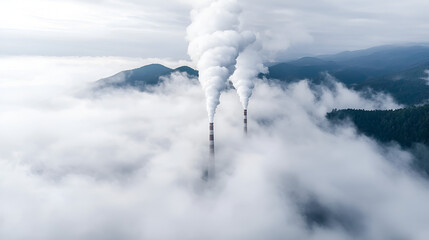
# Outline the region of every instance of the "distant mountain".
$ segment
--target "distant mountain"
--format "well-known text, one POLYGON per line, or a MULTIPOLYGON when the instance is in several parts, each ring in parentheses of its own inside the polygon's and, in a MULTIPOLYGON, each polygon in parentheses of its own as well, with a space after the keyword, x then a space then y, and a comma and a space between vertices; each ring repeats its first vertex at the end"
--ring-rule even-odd
POLYGON ((427 85, 427 80, 424 79, 428 77, 428 74, 424 71, 429 70, 429 62, 403 71, 398 71, 375 78, 369 78, 353 86, 356 90, 371 89, 377 92, 383 92, 391 94, 400 104, 411 105, 426 103, 429 98, 429 85, 427 85))
POLYGON ((269 69, 269 73, 264 76, 268 78, 274 78, 286 82, 291 82, 306 78, 316 84, 322 83, 325 79, 323 72, 327 72, 349 87, 358 90, 374 89, 377 92, 383 92, 391 94, 399 103, 409 105, 420 104, 426 102, 429 98, 429 86, 424 78, 428 76, 424 71, 429 69, 429 47, 425 46, 409 46, 405 47, 389 46, 384 46, 369 49, 322 56, 315 58, 303 58, 293 61, 272 65, 269 69))
MULTIPOLYGON (((419 66, 423 64, 429 63, 429 47, 425 46, 410 46, 406 47, 396 46, 381 46, 368 49, 355 51, 344 52, 333 55, 324 55, 316 57, 305 57, 297 60, 276 64, 269 67, 275 69, 281 66, 296 67, 290 70, 301 73, 304 67, 310 70, 308 74, 298 74, 300 77, 305 76, 309 78, 314 75, 314 71, 322 70, 327 71, 331 71, 331 74, 339 74, 339 77, 343 76, 343 78, 348 77, 352 74, 343 74, 346 73, 358 73, 363 76, 368 77, 374 77, 400 71, 419 66)), ((280 80, 287 76, 279 75, 276 70, 273 74, 270 72, 269 76, 278 77, 280 80)), ((356 83, 360 81, 343 79, 341 80, 345 82, 352 82, 356 83)), ((359 78, 357 79, 365 80, 365 78, 359 78)))
MULTIPOLYGON (((429 86, 424 78, 428 75, 424 72, 429 69, 429 46, 383 46, 363 50, 346 52, 333 55, 327 55, 316 57, 307 57, 292 61, 270 65, 268 74, 262 75, 268 79, 277 79, 281 82, 288 83, 308 78, 313 84, 321 84, 326 80, 324 72, 329 73, 347 86, 359 91, 365 91, 369 89, 390 94, 400 103, 407 105, 420 104, 429 101, 429 86)), ((102 79, 96 82, 96 87, 135 87, 143 90, 148 86, 160 83, 160 77, 169 75, 173 72, 185 72, 191 76, 198 76, 198 72, 190 67, 184 66, 174 69, 169 68, 159 64, 152 64, 139 68, 121 72, 110 77, 102 79)))
POLYGON ((198 77, 198 72, 190 67, 184 66, 173 69, 164 66, 160 64, 151 64, 139 68, 120 72, 114 75, 97 81, 95 85, 99 88, 106 87, 134 87, 143 90, 148 86, 159 84, 161 81, 160 77, 169 75, 174 72, 179 72, 186 73, 190 76, 198 77))
POLYGON ((398 46, 392 45, 382 45, 384 46, 379 46, 373 47, 366 49, 351 51, 346 51, 335 54, 325 55, 321 55, 317 57, 319 58, 334 61, 346 61, 352 59, 370 55, 379 52, 392 50, 396 48, 398 48, 398 46))
POLYGON ((320 74, 323 72, 333 72, 338 70, 342 67, 336 63, 332 61, 326 61, 321 59, 315 58, 306 57, 297 60, 284 63, 280 63, 272 66, 268 68, 269 73, 264 76, 270 79, 275 79, 282 80, 287 82, 291 82, 298 81, 304 79, 311 79, 315 83, 320 83, 325 78, 320 74))
POLYGON ((338 62, 345 66, 356 68, 369 69, 376 69, 380 71, 380 73, 389 73, 393 71, 399 71, 404 70, 424 64, 429 62, 429 47, 423 46, 401 46, 397 47, 393 46, 383 46, 369 49, 350 52, 345 52, 330 56, 326 56, 322 59, 338 62))

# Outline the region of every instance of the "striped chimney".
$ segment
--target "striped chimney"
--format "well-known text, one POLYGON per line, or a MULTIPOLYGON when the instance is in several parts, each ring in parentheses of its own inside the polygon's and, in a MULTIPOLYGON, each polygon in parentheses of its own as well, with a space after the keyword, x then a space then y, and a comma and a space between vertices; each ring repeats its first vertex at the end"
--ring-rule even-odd
POLYGON ((244 132, 247 136, 247 109, 244 109, 244 132))
POLYGON ((214 123, 209 123, 209 142, 210 156, 208 166, 208 177, 209 179, 213 179, 215 175, 215 157, 214 138, 214 123))

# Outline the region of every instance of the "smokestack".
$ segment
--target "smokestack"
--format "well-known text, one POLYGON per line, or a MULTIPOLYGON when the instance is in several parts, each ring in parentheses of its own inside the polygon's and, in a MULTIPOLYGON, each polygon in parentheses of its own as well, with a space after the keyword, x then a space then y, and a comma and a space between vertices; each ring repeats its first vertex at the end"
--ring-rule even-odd
POLYGON ((213 179, 215 176, 215 158, 214 139, 214 123, 209 123, 209 147, 210 153, 208 167, 208 179, 213 179))
POLYGON ((247 109, 244 109, 244 132, 247 136, 247 109))

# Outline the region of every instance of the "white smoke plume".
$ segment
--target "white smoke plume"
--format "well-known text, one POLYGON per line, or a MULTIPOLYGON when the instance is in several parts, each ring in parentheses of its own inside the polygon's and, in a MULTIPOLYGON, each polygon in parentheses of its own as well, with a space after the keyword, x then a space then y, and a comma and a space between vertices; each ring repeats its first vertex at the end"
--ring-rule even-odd
POLYGON ((255 35, 249 32, 239 32, 239 17, 241 9, 236 0, 217 0, 212 2, 207 6, 192 12, 192 22, 187 31, 187 37, 189 42, 188 53, 196 65, 199 72, 199 80, 205 92, 209 122, 213 122, 216 108, 219 104, 219 100, 221 92, 225 87, 228 79, 233 72, 237 56, 246 46, 255 41, 255 35))
POLYGON ((265 73, 269 70, 264 66, 264 61, 262 57, 261 47, 258 41, 248 46, 244 51, 240 53, 237 59, 237 62, 235 66, 235 70, 230 79, 236 89, 236 90, 244 109, 247 109, 249 100, 250 96, 251 97, 254 86, 254 82, 260 73, 265 73))

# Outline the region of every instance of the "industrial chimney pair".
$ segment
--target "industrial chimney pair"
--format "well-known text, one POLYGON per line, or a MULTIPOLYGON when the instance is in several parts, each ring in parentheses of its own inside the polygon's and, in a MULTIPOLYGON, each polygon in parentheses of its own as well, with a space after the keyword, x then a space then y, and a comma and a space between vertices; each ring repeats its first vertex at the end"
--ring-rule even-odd
MULTIPOLYGON (((215 176, 215 157, 214 138, 214 123, 209 123, 209 148, 210 154, 208 168, 207 175, 208 179, 213 179, 215 176)), ((243 129, 246 136, 247 134, 247 109, 245 109, 244 112, 244 124, 243 129)))

